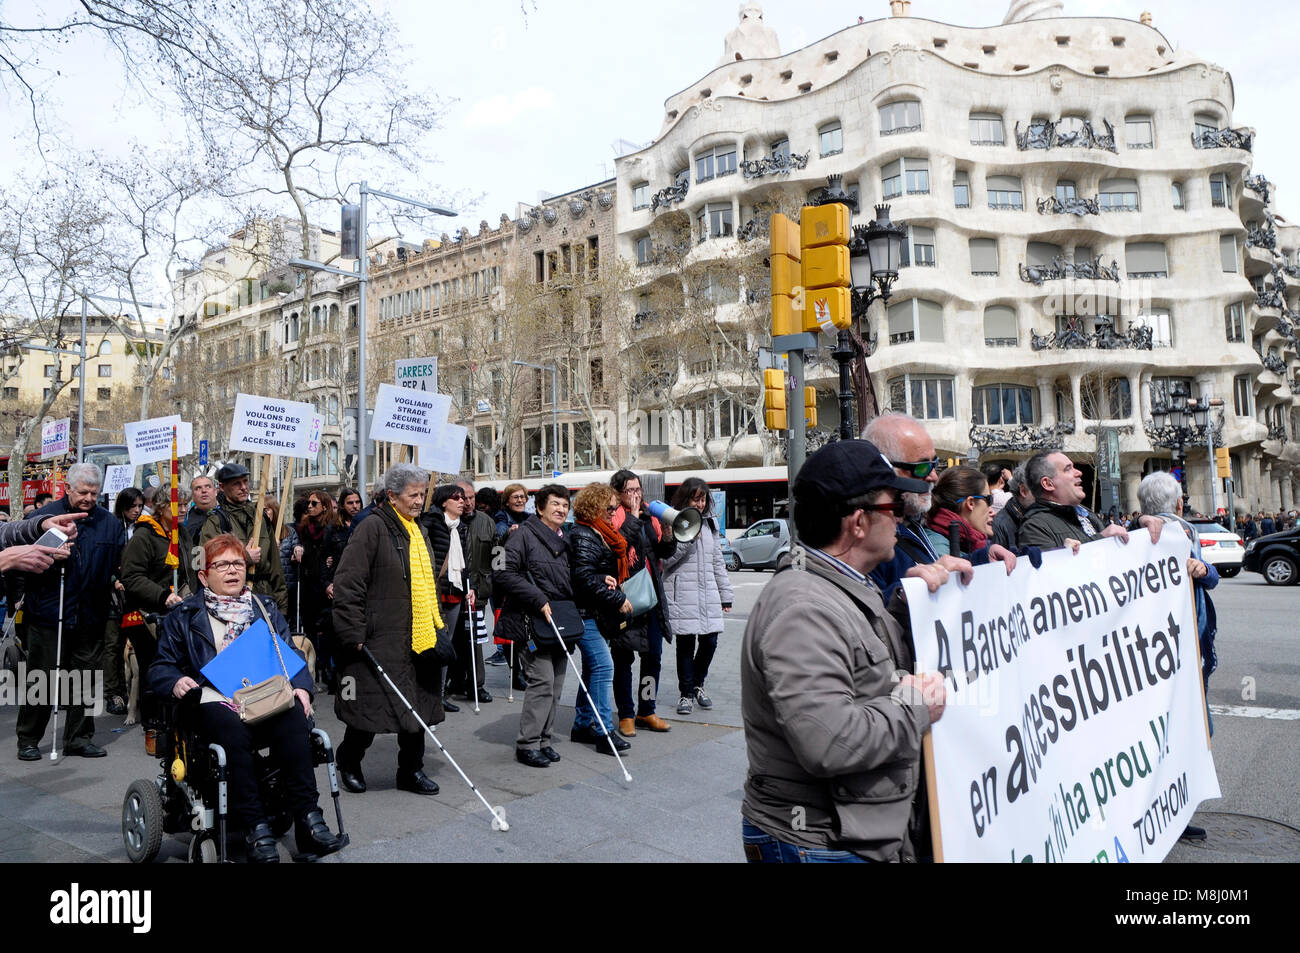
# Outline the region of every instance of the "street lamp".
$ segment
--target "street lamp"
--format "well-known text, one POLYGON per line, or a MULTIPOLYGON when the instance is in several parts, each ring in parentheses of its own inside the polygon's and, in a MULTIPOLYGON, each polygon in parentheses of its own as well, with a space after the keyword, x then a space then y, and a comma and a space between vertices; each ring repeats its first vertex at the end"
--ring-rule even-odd
MULTIPOLYGON (((358 403, 357 424, 359 432, 365 423, 367 406, 366 356, 368 259, 368 250, 366 242, 368 196, 372 195, 420 208, 438 215, 454 217, 458 214, 453 210, 394 194, 370 188, 364 180, 360 184, 360 200, 357 231, 358 271, 348 271, 305 259, 290 259, 288 263, 291 267, 328 273, 357 279, 359 283, 358 326, 358 403)), ((357 475, 364 491, 368 480, 366 450, 367 434, 357 433, 357 475)))
POLYGON ((1185 512, 1189 510, 1189 495, 1186 484, 1185 445, 1199 433, 1205 431, 1209 409, 1209 401, 1200 401, 1190 396, 1183 382, 1175 382, 1170 387, 1164 402, 1152 408, 1152 417, 1156 431, 1151 435, 1152 443, 1171 447, 1181 489, 1185 512))
POLYGON ((866 365, 866 352, 861 327, 871 303, 878 298, 887 303, 891 295, 892 283, 897 279, 906 227, 891 221, 889 204, 875 206, 876 218, 866 225, 854 226, 849 246, 851 277, 851 312, 854 324, 853 331, 842 330, 838 333, 836 347, 832 355, 840 365, 840 439, 853 439, 851 385, 849 363, 854 362, 854 375, 858 390, 859 418, 865 417, 865 400, 869 383, 866 365))

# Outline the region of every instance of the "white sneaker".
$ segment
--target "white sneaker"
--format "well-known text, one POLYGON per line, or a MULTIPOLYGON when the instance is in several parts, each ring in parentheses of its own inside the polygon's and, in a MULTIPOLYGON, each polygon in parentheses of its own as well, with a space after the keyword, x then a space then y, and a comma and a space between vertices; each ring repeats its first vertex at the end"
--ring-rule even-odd
POLYGON ((701 709, 707 710, 713 708, 713 703, 710 697, 704 691, 701 687, 697 687, 694 693, 695 701, 701 709))
POLYGON ((680 715, 689 715, 693 713, 694 706, 693 701, 690 697, 682 696, 679 700, 678 705, 675 712, 680 715))

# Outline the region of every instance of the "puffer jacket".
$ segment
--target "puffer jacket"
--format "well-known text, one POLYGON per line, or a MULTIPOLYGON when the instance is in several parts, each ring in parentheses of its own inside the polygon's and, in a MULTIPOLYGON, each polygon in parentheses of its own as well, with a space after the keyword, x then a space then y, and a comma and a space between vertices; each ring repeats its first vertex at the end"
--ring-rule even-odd
POLYGON ((667 602, 666 611, 673 633, 698 635, 722 632, 724 625, 723 608, 732 606, 734 596, 724 561, 716 521, 711 518, 704 518, 699 536, 687 543, 678 543, 674 553, 663 560, 663 589, 667 602))
POLYGON ((595 619, 603 633, 618 629, 624 618, 620 610, 627 598, 621 588, 610 589, 605 582, 606 575, 617 579, 617 558, 598 532, 590 526, 576 523, 569 529, 568 546, 574 599, 584 619, 595 619))
POLYGON ((573 592, 567 542, 564 534, 552 531, 535 514, 522 523, 519 529, 511 535, 505 546, 503 568, 494 572, 492 589, 500 601, 501 611, 496 630, 496 636, 516 642, 526 642, 530 637, 527 614, 540 612, 541 607, 553 599, 573 600, 573 592))
POLYGON ((444 601, 460 601, 465 595, 465 587, 469 579, 469 524, 464 518, 460 519, 456 529, 460 541, 462 554, 466 564, 462 572, 462 587, 456 587, 451 584, 447 576, 446 566, 450 545, 451 528, 446 522, 443 508, 433 505, 418 520, 425 529, 429 538, 439 597, 444 601))

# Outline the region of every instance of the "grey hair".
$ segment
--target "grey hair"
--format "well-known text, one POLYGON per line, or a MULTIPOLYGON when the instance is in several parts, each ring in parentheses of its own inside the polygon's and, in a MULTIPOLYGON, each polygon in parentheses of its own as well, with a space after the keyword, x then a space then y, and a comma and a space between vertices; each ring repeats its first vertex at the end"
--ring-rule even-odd
POLYGON ((1023 464, 1014 469, 1010 478, 1007 482, 1005 488, 1013 496, 1018 496, 1020 490, 1026 483, 1027 475, 1023 464))
POLYGON ((428 471, 409 463, 395 463, 383 475, 381 482, 383 489, 388 492, 400 494, 411 484, 428 483, 430 476, 428 471))
POLYGON ((65 480, 69 487, 83 486, 101 488, 103 484, 103 478, 101 470, 96 464, 88 462, 80 462, 72 465, 67 470, 65 480))
POLYGON ((868 423, 861 433, 861 438, 873 443, 887 457, 893 458, 899 456, 900 450, 897 440, 897 432, 902 429, 902 424, 910 424, 922 429, 924 428, 920 421, 910 415, 899 412, 890 412, 878 416, 868 423))
POLYGON ((1170 473, 1163 471, 1156 471, 1143 478, 1138 487, 1137 494, 1140 508, 1143 514, 1154 515, 1164 513, 1175 513, 1181 494, 1181 485, 1170 473))

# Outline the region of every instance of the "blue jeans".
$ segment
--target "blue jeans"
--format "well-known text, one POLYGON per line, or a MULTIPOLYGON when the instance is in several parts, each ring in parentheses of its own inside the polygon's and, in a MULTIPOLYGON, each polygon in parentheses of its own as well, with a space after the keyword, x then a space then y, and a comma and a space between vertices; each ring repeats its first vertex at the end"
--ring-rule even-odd
POLYGON ((864 859, 848 851, 808 848, 781 841, 767 834, 747 820, 742 819, 742 838, 749 863, 867 863, 864 859), (758 857, 749 856, 757 849, 758 857))
POLYGON ((577 730, 590 728, 598 733, 612 732, 616 726, 613 720, 613 662, 608 644, 600 633, 594 620, 587 618, 584 622, 584 633, 578 644, 582 657, 582 678, 595 700, 595 711, 588 695, 579 686, 573 728, 577 730), (600 721, 605 725, 605 732, 601 732, 600 721), (595 718, 598 712, 600 722, 595 718))

